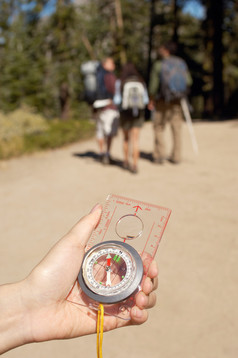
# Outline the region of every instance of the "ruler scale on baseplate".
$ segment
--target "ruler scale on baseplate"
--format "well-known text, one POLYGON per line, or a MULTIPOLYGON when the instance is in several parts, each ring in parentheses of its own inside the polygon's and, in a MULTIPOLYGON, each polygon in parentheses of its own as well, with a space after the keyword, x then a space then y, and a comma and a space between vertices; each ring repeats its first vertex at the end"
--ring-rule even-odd
POLYGON ((82 302, 78 304, 86 305, 92 309, 96 309, 99 303, 106 304, 105 313, 118 316, 124 319, 129 319, 129 311, 135 302, 134 298, 140 287, 142 280, 147 276, 149 265, 154 257, 170 216, 171 210, 167 208, 116 195, 109 195, 106 200, 99 224, 92 234, 87 244, 83 261, 78 277, 79 289, 80 290, 79 298, 84 300, 84 304, 82 302))
POLYGON ((148 253, 153 259, 155 255, 160 241, 162 237, 171 213, 171 210, 167 208, 112 194, 107 197, 102 216, 99 224, 97 228, 93 233, 87 244, 86 251, 94 245, 107 240, 116 240, 126 242, 133 246, 140 254, 148 253))

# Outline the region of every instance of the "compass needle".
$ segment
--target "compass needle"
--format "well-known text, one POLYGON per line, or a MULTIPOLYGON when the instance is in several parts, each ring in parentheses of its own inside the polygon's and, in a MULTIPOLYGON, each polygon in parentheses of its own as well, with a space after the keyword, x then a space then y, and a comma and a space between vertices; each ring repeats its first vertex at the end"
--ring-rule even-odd
POLYGON ((111 286, 112 285, 111 280, 111 271, 109 270, 107 270, 107 275, 106 286, 111 286))

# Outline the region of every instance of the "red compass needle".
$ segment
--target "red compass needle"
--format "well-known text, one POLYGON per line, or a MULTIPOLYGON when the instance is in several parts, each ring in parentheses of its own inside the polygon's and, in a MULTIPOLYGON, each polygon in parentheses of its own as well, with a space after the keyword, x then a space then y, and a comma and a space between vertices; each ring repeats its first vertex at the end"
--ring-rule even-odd
POLYGON ((111 256, 109 253, 106 258, 107 260, 107 266, 110 267, 111 265, 111 256))

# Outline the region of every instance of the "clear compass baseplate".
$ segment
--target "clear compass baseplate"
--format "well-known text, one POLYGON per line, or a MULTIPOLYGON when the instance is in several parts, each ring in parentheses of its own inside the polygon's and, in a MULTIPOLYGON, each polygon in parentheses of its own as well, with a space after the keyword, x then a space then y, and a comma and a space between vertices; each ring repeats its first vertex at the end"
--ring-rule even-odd
POLYGON ((93 310, 97 310, 99 303, 103 303, 105 313, 111 315, 117 316, 124 319, 130 319, 130 310, 135 303, 135 296, 140 289, 141 283, 147 275, 149 266, 155 255, 167 224, 171 213, 170 209, 136 200, 114 195, 109 195, 105 203, 99 224, 92 234, 86 246, 86 251, 78 277, 77 293, 73 295, 73 302, 87 307, 93 310))

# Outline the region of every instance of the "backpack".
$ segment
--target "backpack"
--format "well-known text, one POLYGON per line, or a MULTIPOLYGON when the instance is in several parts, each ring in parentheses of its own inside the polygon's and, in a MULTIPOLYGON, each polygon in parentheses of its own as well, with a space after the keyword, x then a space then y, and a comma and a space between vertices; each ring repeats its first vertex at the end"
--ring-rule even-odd
POLYGON ((81 73, 83 74, 84 80, 84 99, 90 104, 92 104, 95 100, 97 88, 97 77, 96 79, 97 70, 99 66, 99 62, 97 61, 87 61, 81 65, 81 73))
POLYGON ((84 80, 84 98, 89 104, 93 104, 97 99, 107 99, 112 97, 108 92, 105 86, 104 77, 107 72, 98 61, 87 61, 81 65, 81 73, 83 74, 84 80))
POLYGON ((162 62, 160 76, 160 95, 166 102, 170 102, 172 100, 179 99, 185 96, 187 92, 187 66, 185 62, 180 58, 175 56, 171 56, 163 60, 162 62))
POLYGON ((135 79, 131 79, 126 82, 125 83, 123 87, 121 108, 122 110, 126 110, 131 109, 133 114, 133 116, 137 116, 139 112, 139 110, 143 110, 148 102, 146 96, 146 90, 143 84, 139 81, 135 79))

